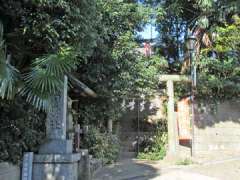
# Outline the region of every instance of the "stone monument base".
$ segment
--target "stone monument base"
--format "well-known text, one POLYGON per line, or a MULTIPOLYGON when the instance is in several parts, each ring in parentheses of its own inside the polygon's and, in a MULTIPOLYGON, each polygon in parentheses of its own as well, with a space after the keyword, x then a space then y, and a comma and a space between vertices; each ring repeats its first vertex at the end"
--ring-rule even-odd
POLYGON ((44 154, 34 155, 33 166, 33 180, 78 180, 79 176, 78 169, 78 165, 81 158, 81 154, 79 153, 75 153, 77 154, 44 154))
POLYGON ((63 140, 60 139, 56 140, 50 140, 46 141, 43 145, 42 144, 39 150, 39 154, 71 154, 73 152, 72 147, 72 140, 63 140))

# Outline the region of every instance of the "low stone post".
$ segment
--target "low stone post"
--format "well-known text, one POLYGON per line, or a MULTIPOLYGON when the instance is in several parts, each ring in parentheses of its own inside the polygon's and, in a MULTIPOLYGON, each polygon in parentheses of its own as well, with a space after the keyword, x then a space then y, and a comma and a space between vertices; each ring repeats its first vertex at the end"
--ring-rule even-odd
POLYGON ((78 169, 79 175, 78 180, 91 180, 92 178, 91 173, 90 160, 88 150, 82 149, 80 151, 81 157, 81 161, 79 162, 78 169))
POLYGON ((68 99, 68 105, 67 120, 67 139, 73 140, 74 138, 74 132, 73 119, 72 106, 72 102, 73 102, 69 97, 68 99))
POLYGON ((112 119, 108 119, 108 132, 111 133, 112 133, 113 129, 113 120, 112 119))
POLYGON ((74 143, 74 151, 76 152, 80 152, 80 145, 81 139, 82 129, 80 128, 80 124, 77 124, 75 127, 74 143))
POLYGON ((29 153, 24 153, 23 161, 22 170, 22 179, 20 180, 32 180, 32 175, 33 159, 33 152, 27 152, 29 153))

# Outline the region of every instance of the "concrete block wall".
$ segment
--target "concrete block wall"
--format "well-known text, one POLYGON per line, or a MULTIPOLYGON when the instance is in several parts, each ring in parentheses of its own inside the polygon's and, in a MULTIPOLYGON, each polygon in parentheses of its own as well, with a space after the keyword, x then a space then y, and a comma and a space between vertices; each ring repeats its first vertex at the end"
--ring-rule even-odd
POLYGON ((17 166, 12 165, 8 163, 0 163, 0 180, 20 180, 20 168, 17 166))
POLYGON ((212 152, 215 153, 233 153, 240 152, 240 100, 230 101, 220 102, 216 104, 210 104, 205 102, 200 106, 195 105, 195 116, 194 137, 194 150, 196 155, 208 154, 212 152))

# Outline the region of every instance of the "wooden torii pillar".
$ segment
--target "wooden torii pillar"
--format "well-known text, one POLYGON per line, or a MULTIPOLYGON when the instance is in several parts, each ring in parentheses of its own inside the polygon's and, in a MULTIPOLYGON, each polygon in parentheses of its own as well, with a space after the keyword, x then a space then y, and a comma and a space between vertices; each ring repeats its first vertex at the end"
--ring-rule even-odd
POLYGON ((191 82, 191 78, 190 76, 180 75, 162 75, 159 77, 159 81, 162 82, 167 82, 167 89, 168 101, 167 112, 168 130, 168 155, 171 156, 176 156, 177 152, 178 141, 177 138, 177 122, 175 117, 174 106, 174 82, 191 82))

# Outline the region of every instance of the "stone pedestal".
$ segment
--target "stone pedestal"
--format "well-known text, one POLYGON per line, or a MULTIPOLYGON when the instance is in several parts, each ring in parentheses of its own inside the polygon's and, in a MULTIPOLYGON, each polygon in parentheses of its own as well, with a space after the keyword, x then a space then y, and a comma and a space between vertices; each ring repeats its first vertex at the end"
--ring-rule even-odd
POLYGON ((33 167, 33 180, 78 180, 79 178, 78 169, 78 165, 81 158, 81 156, 78 152, 77 154, 64 154, 40 155, 36 155, 34 156, 33 167))

